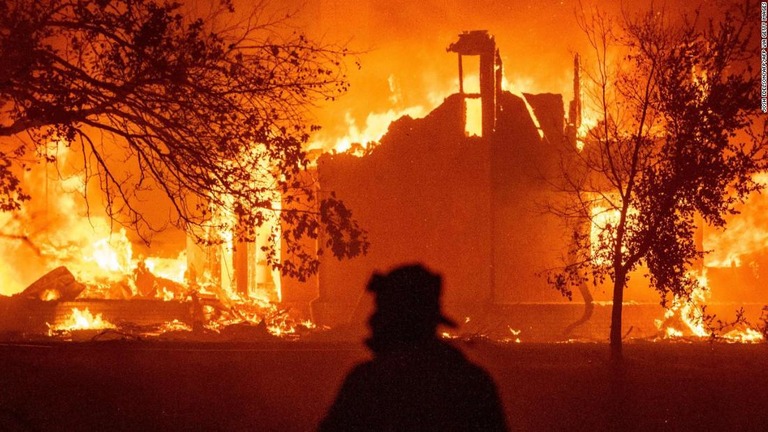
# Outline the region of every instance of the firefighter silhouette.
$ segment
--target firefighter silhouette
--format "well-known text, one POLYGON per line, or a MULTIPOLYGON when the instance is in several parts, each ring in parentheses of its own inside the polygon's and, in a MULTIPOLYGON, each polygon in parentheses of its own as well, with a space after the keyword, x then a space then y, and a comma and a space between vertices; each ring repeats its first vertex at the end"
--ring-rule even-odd
POLYGON ((366 287, 375 297, 375 309, 368 322, 372 334, 365 342, 374 354, 373 359, 356 366, 346 377, 334 403, 319 426, 320 431, 507 431, 506 421, 494 382, 485 370, 469 361, 459 350, 438 338, 436 333, 438 324, 456 328, 456 323, 442 314, 440 306, 442 278, 419 264, 400 266, 385 275, 375 273, 366 287))

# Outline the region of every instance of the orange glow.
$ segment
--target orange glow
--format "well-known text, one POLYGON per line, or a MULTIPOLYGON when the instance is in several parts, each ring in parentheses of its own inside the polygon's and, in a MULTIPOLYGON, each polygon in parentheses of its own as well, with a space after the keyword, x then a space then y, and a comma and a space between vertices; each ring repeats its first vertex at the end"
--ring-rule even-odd
POLYGON ((524 92, 529 92, 532 86, 531 87, 532 80, 518 77, 517 79, 511 82, 507 80, 506 76, 502 76, 502 89, 508 91, 522 99, 530 116, 534 123, 540 138, 544 138, 544 133, 539 120, 524 94, 524 92))
POLYGON ((620 217, 619 211, 616 209, 607 208, 595 205, 592 209, 590 239, 590 244, 592 260, 595 266, 606 266, 610 264, 608 255, 610 251, 604 250, 612 239, 608 236, 612 236, 612 228, 618 224, 620 217))
MULTIPOLYGON (((768 251, 768 198, 765 194, 753 193, 744 204, 737 207, 739 214, 727 217, 727 225, 725 229, 705 229, 703 243, 703 249, 710 252, 704 258, 705 267, 739 267, 743 265, 751 265, 751 260, 760 255, 764 256, 768 251)), ((768 185, 768 173, 761 173, 754 177, 755 181, 763 185, 768 185)))
POLYGON ((95 283, 98 277, 105 277, 111 280, 116 280, 131 272, 132 268, 132 246, 126 235, 126 231, 122 228, 118 233, 110 234, 95 240, 83 248, 81 257, 74 256, 70 257, 70 270, 85 283, 95 283))
POLYGON ((482 101, 478 98, 465 98, 466 110, 465 132, 467 136, 482 136, 482 101))
MULTIPOLYGON (((392 122, 404 116, 415 118, 422 118, 444 101, 449 95, 458 93, 458 80, 455 76, 445 81, 431 84, 423 99, 419 103, 403 107, 404 96, 400 87, 395 84, 395 80, 391 74, 388 81, 390 93, 386 99, 392 104, 388 110, 369 112, 362 123, 348 111, 343 116, 344 131, 336 135, 323 132, 308 146, 309 150, 319 150, 363 156, 370 143, 377 143, 384 135, 392 122)), ((523 93, 537 89, 536 81, 528 77, 517 77, 511 81, 502 75, 501 89, 510 92, 523 100, 539 134, 543 138, 544 132, 538 119, 523 93)), ((465 129, 468 136, 481 136, 482 127, 481 102, 479 98, 466 98, 467 115, 465 129)), ((464 74, 465 93, 479 93, 479 76, 477 71, 464 74)), ((473 57, 466 57, 468 62, 473 57)), ((340 124, 341 118, 335 120, 340 124)))
POLYGON ((174 321, 167 322, 162 325, 157 333, 159 334, 171 332, 180 332, 178 331, 187 332, 191 332, 192 328, 191 326, 178 320, 172 320, 174 321))
POLYGON ((187 259, 186 252, 182 251, 176 259, 149 257, 144 260, 146 266, 149 271, 156 276, 168 279, 181 284, 186 283, 185 277, 187 270, 187 259))
POLYGON ((102 318, 102 314, 99 313, 95 315, 92 314, 87 307, 85 309, 81 310, 77 308, 73 308, 70 314, 60 324, 53 326, 49 325, 50 332, 61 331, 88 330, 116 328, 116 326, 102 318))
POLYGON ((60 297, 60 293, 56 290, 54 290, 46 289, 40 297, 43 301, 55 301, 59 299, 60 297))
MULTIPOLYGON (((699 287, 692 292, 689 301, 677 296, 673 298, 671 305, 666 311, 663 319, 655 320, 656 327, 662 334, 664 339, 677 339, 686 338, 703 339, 711 337, 711 330, 706 326, 702 310, 702 306, 706 304, 710 295, 708 278, 705 270, 701 272, 695 272, 691 274, 697 279, 699 287)), ((763 335, 757 330, 744 326, 740 326, 744 328, 735 328, 717 336, 722 339, 729 342, 754 343, 763 341, 763 335)))
POLYGON ((343 153, 347 152, 362 157, 363 151, 372 142, 378 142, 387 131, 392 122, 404 116, 409 116, 413 118, 421 118, 428 112, 423 106, 414 106, 401 109, 390 109, 384 112, 371 113, 365 118, 365 123, 361 125, 347 112, 344 118, 348 129, 346 135, 333 139, 316 141, 311 144, 309 148, 319 148, 326 149, 330 148, 337 153, 343 153))
POLYGON ((664 337, 668 339, 680 338, 684 336, 692 336, 702 338, 707 338, 711 333, 705 328, 701 311, 700 306, 704 304, 708 296, 708 280, 705 272, 695 275, 700 286, 690 295, 690 302, 677 296, 674 297, 670 306, 665 312, 663 320, 655 320, 656 327, 664 333, 664 337))
MULTIPOLYGON (((271 335, 289 337, 317 327, 310 321, 298 321, 286 316, 274 302, 283 300, 280 275, 260 260, 246 290, 235 286, 233 252, 236 246, 231 228, 215 234, 224 242, 211 254, 216 256, 215 268, 198 269, 197 280, 189 280, 195 254, 186 250, 173 250, 172 255, 137 257, 127 233, 105 218, 85 213, 85 206, 79 196, 86 190, 86 181, 83 175, 72 175, 56 183, 51 180, 54 169, 46 167, 45 176, 28 177, 27 182, 38 186, 32 193, 45 197, 45 216, 29 211, 29 220, 37 217, 36 225, 24 226, 20 233, 33 232, 41 255, 30 266, 35 277, 59 265, 65 265, 86 288, 89 296, 109 298, 109 288, 125 284, 136 295, 135 273, 139 262, 143 262, 152 276, 176 282, 181 288, 158 286, 153 298, 167 301, 188 302, 196 293, 220 302, 225 307, 217 311, 209 305, 201 306, 208 315, 203 328, 216 332, 229 325, 240 323, 262 324, 271 335)), ((322 115, 334 117, 330 124, 319 120, 324 127, 308 146, 308 150, 318 150, 362 156, 371 150, 368 144, 379 142, 394 121, 404 116, 421 119, 459 89, 453 68, 431 72, 423 64, 453 64, 455 57, 446 55, 443 48, 431 51, 434 56, 422 55, 421 50, 404 49, 406 34, 391 31, 393 43, 402 54, 381 51, 378 64, 363 58, 364 71, 395 71, 405 78, 403 86, 394 72, 378 76, 380 87, 361 86, 365 91, 355 93, 356 83, 341 105, 332 106, 322 115)), ((545 136, 541 124, 523 93, 560 92, 567 107, 572 74, 569 55, 563 51, 543 58, 537 50, 551 50, 555 43, 530 43, 535 39, 514 37, 512 30, 506 35, 497 34, 499 43, 511 44, 514 50, 499 46, 502 53, 514 54, 513 59, 504 59, 505 67, 501 87, 523 100, 540 137, 545 136)), ((768 203, 756 195, 729 224, 727 231, 705 232, 704 248, 714 250, 705 259, 705 267, 725 267, 746 265, 753 254, 764 253, 768 240, 768 222, 764 228, 757 221, 768 220, 768 203)), ((708 291, 703 289, 692 294, 693 303, 674 299, 663 320, 657 320, 658 329, 671 339, 693 336, 702 338, 710 336, 695 311, 708 300, 708 291), (679 315, 680 323, 671 323, 679 315)), ((592 208, 591 251, 594 265, 608 265, 608 253, 599 251, 599 244, 609 242, 610 228, 619 221, 618 211, 606 205, 592 208)), ((115 327, 99 314, 94 316, 86 309, 75 309, 60 330, 115 327)), ((14 294, 22 291, 31 277, 20 277, 21 271, 12 265, 0 270, 0 294, 14 294)), ((467 136, 482 135, 480 98, 467 98, 466 130, 467 136)), ((584 104, 576 144, 580 151, 590 130, 597 126, 600 116, 584 104)), ((761 340, 763 335, 752 329, 724 333, 724 339, 743 342, 761 340)), ((467 93, 480 92, 477 68, 468 64, 469 74, 464 74, 467 93)), ((0 251, 4 256, 34 256, 23 246, 2 244, 0 251)), ((277 245, 279 257, 279 223, 269 218, 257 235, 256 249, 263 245, 258 239, 273 230, 278 232, 277 245)), ((176 321, 164 323, 162 332, 193 331, 192 325, 176 321)), ((67 146, 53 142, 61 164, 66 161, 67 146)), ((521 330, 508 327, 508 341, 520 343, 521 330)), ((59 292, 49 291, 40 296, 51 302, 59 299, 59 292)), ((547 30, 551 42, 569 36, 547 30)), ((230 225, 235 225, 232 215, 223 210, 213 217, 229 218, 230 225)), ((431 38, 421 37, 407 47, 420 47, 431 38)), ((455 29, 465 25, 465 14, 457 14, 455 29)), ((499 16, 499 28, 512 28, 499 16)), ((333 13, 324 13, 311 19, 321 20, 333 13)), ((274 210, 281 210, 278 198, 273 202, 274 210)), ((349 18, 342 26, 361 21, 349 18)), ((699 281, 706 287, 706 272, 699 281)), ((424 27, 412 31, 426 35, 424 27)), ((546 25, 560 26, 549 18, 546 25)), ((458 336, 445 332, 444 337, 454 338, 458 336)), ((6 222, 5 215, 0 214, 0 223, 6 222)), ((768 182, 768 172, 762 180, 768 182)))
MULTIPOLYGON (((186 243, 175 257, 136 256, 128 232, 97 212, 89 213, 83 198, 87 185, 82 174, 69 175, 61 179, 49 166, 39 165, 27 172, 27 182, 34 193, 42 198, 33 202, 38 207, 26 207, 17 214, 0 213, 6 231, 32 232, 27 243, 5 240, 0 243, 0 253, 9 258, 18 260, 18 265, 3 266, 0 270, 0 283, 13 280, 14 284, 1 284, 2 294, 16 294, 48 271, 60 266, 66 267, 78 282, 86 286, 77 299, 102 299, 129 300, 135 296, 167 301, 191 301, 190 293, 195 290, 220 304, 221 310, 206 318, 206 323, 221 325, 245 320, 257 324, 267 316, 278 316, 277 307, 270 302, 281 297, 279 275, 265 264, 255 270, 247 293, 236 292, 233 282, 233 235, 230 229, 217 234, 225 243, 213 254, 219 269, 201 267, 190 281, 186 243), (236 311, 250 311, 243 318, 236 311), (30 277, 18 277, 23 272, 28 272, 30 277)), ((98 315, 94 316, 87 310, 75 309, 65 322, 50 328, 52 332, 77 329, 111 328, 115 326, 98 315)), ((257 242, 251 249, 259 249, 275 231, 279 244, 280 235, 275 216, 280 210, 280 199, 273 202, 274 210, 267 215, 267 221, 259 232, 257 242)), ((309 323, 296 323, 283 317, 272 333, 291 334, 298 328, 313 328, 309 323)), ((63 166, 67 163, 69 148, 58 143, 56 163, 63 166)), ((40 293, 39 298, 48 301, 59 301, 61 293, 55 289, 40 293)))
POLYGON ((582 106, 581 123, 576 133, 577 138, 576 143, 577 148, 580 152, 584 148, 585 142, 588 138, 590 133, 599 123, 600 115, 593 111, 582 106))

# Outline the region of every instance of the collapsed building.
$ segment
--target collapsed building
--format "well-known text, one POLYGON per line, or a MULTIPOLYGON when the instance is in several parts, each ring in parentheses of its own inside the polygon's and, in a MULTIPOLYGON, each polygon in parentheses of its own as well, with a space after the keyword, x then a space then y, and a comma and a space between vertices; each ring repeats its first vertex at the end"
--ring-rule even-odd
MULTIPOLYGON (((257 292, 266 293, 270 302, 280 302, 311 317, 317 323, 332 327, 347 323, 362 324, 369 308, 363 288, 371 274, 405 262, 422 262, 444 275, 446 309, 456 317, 473 316, 493 305, 565 302, 538 272, 560 264, 566 237, 556 217, 543 211, 541 206, 554 195, 548 181, 558 170, 558 151, 565 145, 574 145, 579 113, 577 96, 567 122, 561 94, 515 94, 502 89, 503 67, 494 38, 485 31, 464 32, 447 50, 458 58, 459 92, 450 96, 423 119, 404 117, 392 123, 387 134, 361 158, 350 153, 326 154, 319 158, 316 171, 321 195, 333 192, 353 210, 355 217, 367 231, 371 246, 368 255, 344 261, 322 255, 319 274, 307 282, 300 282, 272 273, 260 251, 269 232, 260 233, 255 243, 242 243, 221 249, 186 244, 187 275, 206 272, 218 281, 219 289, 245 298, 257 292), (465 91, 464 60, 474 56, 479 62, 479 92, 465 91), (480 125, 477 135, 467 133, 468 105, 478 106, 480 125)), ((114 295, 114 282, 104 299, 83 301, 78 299, 84 288, 64 269, 58 269, 32 285, 19 296, 34 300, 45 300, 47 285, 64 281, 54 297, 61 303, 28 306, 45 316, 35 322, 61 321, 61 314, 78 305, 109 311, 112 319, 122 318, 147 324, 167 316, 190 321, 190 306, 168 306, 152 300, 165 293, 178 300, 186 298, 183 278, 177 283, 155 277, 140 263, 135 272, 136 294, 114 295)), ((24 328, 16 317, 2 327, 24 328)), ((220 310, 228 307, 211 301, 220 310)))
MULTIPOLYGON (((574 60, 573 95, 566 115, 563 95, 513 92, 503 88, 503 65, 493 37, 485 31, 464 32, 447 50, 457 56, 459 90, 423 118, 402 117, 391 124, 387 133, 361 153, 326 153, 318 158, 316 170, 320 197, 333 193, 353 210, 354 217, 367 232, 370 245, 368 254, 343 262, 322 254, 319 274, 302 283, 271 270, 262 249, 271 238, 270 226, 261 227, 255 242, 203 247, 187 240, 178 259, 170 260, 175 272, 162 273, 155 263, 150 269, 142 261, 133 269, 129 246, 119 282, 108 282, 108 291, 94 295, 64 267, 54 269, 19 294, 0 300, 0 333, 39 332, 70 317, 70 310, 86 308, 112 322, 130 322, 157 332, 156 324, 182 322, 163 329, 193 330, 203 322, 250 323, 260 323, 261 331, 246 326, 235 328, 233 337, 264 337, 267 326, 273 335, 316 324, 328 327, 362 329, 372 306, 364 288, 371 275, 404 263, 421 262, 443 275, 445 287, 443 301, 447 314, 465 322, 462 331, 496 337, 520 336, 524 340, 553 340, 570 337, 605 341, 610 323, 609 287, 584 287, 571 303, 548 283, 545 272, 563 265, 572 234, 547 206, 563 198, 555 184, 565 154, 573 154, 582 120, 578 55, 574 60), (478 86, 465 86, 465 59, 479 60, 478 86), (297 324, 295 317, 308 317, 314 324, 297 324), (214 282, 200 289, 201 275, 214 282), (473 134, 468 127, 476 117, 480 121, 473 134)), ((623 320, 634 336, 654 337, 660 333, 653 319, 663 315, 657 294, 651 289, 628 289, 623 320)), ((754 267, 710 268, 710 278, 727 288, 733 302, 759 284, 754 267)), ((630 287, 645 288, 645 279, 633 276, 630 287)))
MULTIPOLYGON (((445 291, 443 301, 449 314, 474 322, 473 330, 486 333, 524 330, 528 339, 552 340, 563 337, 580 324, 576 337, 603 340, 610 325, 610 286, 580 287, 571 303, 548 283, 546 271, 564 266, 572 234, 549 207, 564 198, 556 183, 564 160, 575 153, 582 114, 579 56, 574 57, 573 96, 566 115, 563 95, 550 93, 539 94, 515 93, 502 88, 503 66, 493 36, 482 30, 462 33, 447 51, 457 54, 459 92, 446 98, 442 104, 420 120, 405 116, 392 123, 377 145, 367 148, 362 156, 349 153, 325 154, 318 159, 317 172, 322 193, 334 193, 352 209, 357 219, 367 231, 371 245, 368 255, 343 262, 323 257, 319 274, 302 301, 310 301, 313 320, 332 326, 345 324, 361 327, 372 306, 363 288, 374 271, 383 272, 401 263, 421 262, 444 275, 445 291), (465 92, 464 58, 479 57, 479 92, 465 92), (481 124, 477 135, 467 133, 471 105, 479 103, 481 124)), ((663 314, 656 291, 649 289, 641 269, 630 281, 630 288, 625 295, 625 325, 638 337, 652 337, 658 332, 653 318, 663 314)), ((740 289, 721 299, 734 300, 756 285, 742 279, 740 289)), ((733 271, 714 269, 711 274, 719 279, 734 277, 733 271)), ((302 293, 302 289, 284 280, 285 292, 302 293)), ((702 248, 702 228, 696 238, 702 248)))
POLYGON ((370 275, 404 262, 422 262, 444 275, 446 308, 456 316, 468 316, 490 305, 532 303, 563 302, 562 297, 548 285, 539 272, 561 264, 567 237, 558 219, 544 209, 548 201, 556 196, 550 182, 559 167, 559 155, 564 145, 575 145, 574 127, 578 127, 578 97, 571 104, 574 108, 566 122, 562 96, 558 94, 514 94, 502 88, 502 63, 493 37, 484 31, 464 32, 447 50, 458 56, 459 93, 450 96, 423 119, 402 118, 392 123, 387 134, 363 158, 347 153, 323 155, 318 162, 318 176, 322 191, 332 191, 349 206, 368 232, 371 248, 366 256, 343 262, 324 258, 318 277, 319 296, 312 304, 316 319, 334 324, 365 315, 366 304, 361 294, 370 275), (466 56, 479 56, 479 93, 465 92, 463 65, 466 56), (467 103, 478 100, 480 104, 481 130, 477 137, 466 134, 467 103))

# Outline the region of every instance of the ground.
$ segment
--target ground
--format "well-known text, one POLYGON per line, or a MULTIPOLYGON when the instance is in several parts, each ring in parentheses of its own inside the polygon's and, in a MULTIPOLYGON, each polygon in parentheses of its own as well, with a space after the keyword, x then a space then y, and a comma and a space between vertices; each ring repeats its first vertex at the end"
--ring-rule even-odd
MULTIPOLYGON (((198 343, 131 341, 69 343, 0 344, 0 431, 246 431, 311 431, 332 400, 346 371, 368 355, 360 343, 300 342, 228 343, 198 343)), ((611 369, 606 344, 499 344, 480 339, 456 343, 472 359, 487 368, 496 379, 513 431, 573 431, 620 430, 657 431, 768 431, 768 344, 749 345, 694 343, 627 343, 623 369, 611 369)))

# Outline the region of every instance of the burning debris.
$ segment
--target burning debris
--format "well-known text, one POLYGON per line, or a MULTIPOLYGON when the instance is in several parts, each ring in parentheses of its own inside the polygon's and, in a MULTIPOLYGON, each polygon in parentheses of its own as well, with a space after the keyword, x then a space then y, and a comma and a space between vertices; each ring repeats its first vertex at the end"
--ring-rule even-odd
POLYGON ((60 266, 49 272, 33 283, 18 295, 22 298, 46 301, 54 301, 58 300, 65 301, 70 301, 75 299, 86 289, 86 285, 77 281, 72 273, 65 266, 60 266))
MULTIPOLYGON (((551 341, 579 317, 555 295, 540 274, 561 264, 569 233, 564 233, 560 223, 542 211, 542 204, 562 200, 562 191, 549 180, 559 178, 564 147, 569 155, 582 153, 588 132, 599 125, 592 105, 582 102, 581 57, 573 58, 573 99, 566 110, 561 94, 528 94, 505 77, 495 38, 486 31, 463 32, 447 50, 458 57, 458 92, 448 96, 430 112, 417 118, 406 115, 393 121, 378 143, 354 142, 355 133, 345 138, 346 153, 325 154, 318 159, 317 168, 321 191, 336 194, 353 208, 368 231, 372 246, 368 256, 340 264, 323 259, 320 296, 312 305, 318 317, 333 324, 363 318, 366 305, 358 300, 360 291, 372 269, 385 268, 398 262, 420 260, 441 265, 450 284, 446 292, 446 307, 457 315, 475 315, 479 309, 493 320, 506 320, 510 329, 525 328, 526 340, 535 340, 546 331, 551 341), (531 312, 530 322, 517 317, 528 316, 527 305, 548 317, 547 321, 531 312), (479 67, 467 74, 467 65, 479 67), (534 320, 538 329, 528 330, 534 320)), ((723 307, 730 302, 754 301, 745 313, 752 319, 755 304, 763 301, 758 277, 760 265, 753 261, 748 269, 717 269, 717 282, 705 291, 692 293, 691 300, 676 299, 656 327, 653 319, 664 313, 658 305, 658 298, 641 274, 634 275, 626 293, 633 338, 658 338, 659 331, 673 341, 688 337, 709 338, 712 332, 697 324, 691 312, 709 304, 723 307), (735 271, 745 274, 736 281, 735 271)), ((590 313, 579 322, 583 332, 576 332, 575 340, 604 340, 608 288, 597 281, 587 281, 580 291, 590 313)), ((591 209, 592 226, 588 233, 592 261, 601 266, 609 257, 596 255, 601 235, 607 236, 620 218, 609 206, 594 205, 591 209)), ((719 340, 757 340, 755 326, 725 322, 717 332, 719 340)), ((724 232, 704 227, 696 235, 698 250, 709 250, 708 244, 726 245, 724 232)), ((723 249, 705 257, 701 268, 710 270, 716 256, 730 253, 723 249)), ((766 253, 760 234, 748 243, 766 253)), ((753 219, 753 211, 745 207, 743 214, 753 219)), ((605 200, 612 199, 608 191, 599 192, 605 200)), ((755 203, 764 199, 754 194, 755 203)))
MULTIPOLYGON (((162 256, 150 256, 148 250, 136 254, 133 241, 125 229, 116 230, 107 218, 90 214, 84 196, 87 183, 82 173, 67 174, 69 151, 62 143, 52 143, 58 156, 55 169, 64 173, 55 175, 49 165, 34 166, 26 174, 25 180, 41 199, 30 202, 17 212, 0 214, 0 249, 7 263, 0 271, 0 334, 13 338, 52 337, 62 339, 72 338, 74 334, 95 336, 108 332, 114 337, 142 338, 153 337, 192 339, 260 339, 276 337, 291 338, 315 328, 313 324, 304 321, 305 316, 288 306, 278 307, 279 283, 258 252, 263 243, 240 243, 226 242, 222 245, 202 247, 196 245, 182 233, 171 231, 161 233, 159 240, 182 246, 166 247, 162 256)), ((272 226, 265 223, 267 234, 272 226)))
POLYGON ((65 320, 61 324, 54 326, 50 326, 49 334, 51 336, 62 332, 84 330, 91 330, 114 329, 116 326, 102 318, 102 314, 99 313, 94 316, 87 307, 81 311, 79 308, 73 308, 71 315, 67 316, 65 320))
POLYGON ((164 258, 133 259, 129 242, 96 241, 91 251, 87 247, 84 253, 97 252, 82 257, 83 262, 76 265, 80 276, 76 277, 67 266, 56 267, 35 281, 22 291, 9 297, 0 297, 0 303, 4 303, 6 321, 0 327, 4 333, 21 333, 29 337, 47 336, 62 339, 71 339, 76 333, 97 336, 106 331, 132 338, 150 337, 196 339, 255 340, 273 337, 292 338, 316 328, 313 323, 294 317, 289 308, 280 309, 274 303, 242 295, 222 288, 220 284, 208 277, 191 278, 184 253, 176 260, 164 258), (88 265, 94 270, 86 272, 88 265))
MULTIPOLYGON (((81 289, 85 286, 76 282, 82 291, 81 296, 65 299, 57 296, 29 297, 35 290, 26 290, 21 294, 7 298, 0 298, 0 305, 4 311, 4 319, 0 325, 4 337, 34 339, 44 336, 67 340, 81 340, 85 338, 102 338, 106 333, 111 338, 143 339, 150 338, 186 340, 236 340, 240 341, 272 339, 276 337, 291 339, 319 329, 310 321, 296 318, 289 308, 281 309, 274 304, 260 302, 250 299, 219 297, 226 294, 221 290, 199 287, 192 289, 186 287, 182 294, 164 298, 158 297, 146 298, 138 294, 125 299, 91 298, 86 293, 111 293, 114 289, 102 287, 101 291, 81 289)), ((61 268, 51 273, 66 274, 66 268, 61 268)), ((50 273, 40 280, 51 278, 50 273)), ((45 293, 59 293, 48 289, 45 293)))
MULTIPOLYGON (((479 319, 467 324, 468 334, 483 335, 507 342, 534 340, 556 337, 573 318, 571 311, 549 313, 561 299, 536 272, 556 262, 563 249, 562 234, 555 218, 540 215, 537 204, 553 195, 545 179, 557 168, 558 147, 565 145, 582 146, 581 138, 596 124, 590 112, 582 112, 579 57, 574 58, 573 97, 566 115, 561 94, 527 94, 506 79, 495 40, 487 31, 464 32, 447 49, 458 56, 458 93, 445 97, 431 113, 420 105, 370 116, 364 127, 347 118, 349 133, 316 161, 320 192, 337 195, 348 203, 370 234, 372 248, 368 256, 342 263, 321 256, 321 276, 302 284, 281 276, 268 266, 262 249, 270 242, 281 243, 279 223, 267 220, 254 242, 236 242, 232 232, 209 233, 224 243, 215 247, 193 245, 185 237, 186 247, 163 251, 163 256, 134 253, 132 240, 124 230, 113 230, 111 221, 89 215, 86 204, 75 195, 84 193, 87 182, 82 175, 72 175, 55 182, 48 168, 29 171, 26 179, 45 200, 40 208, 30 207, 0 221, 4 234, 0 250, 14 262, 0 274, 8 298, 0 298, 0 333, 43 334, 66 339, 79 332, 141 338, 256 339, 267 337, 292 338, 318 329, 306 316, 318 317, 320 323, 335 326, 366 316, 359 291, 373 269, 416 259, 439 264, 447 276, 446 308, 459 310, 454 314, 479 316, 490 305, 514 305, 514 311, 497 307, 498 322, 488 327, 479 319), (310 313, 293 313, 287 296, 312 307, 310 313), (479 57, 477 74, 464 72, 467 57, 479 57), (533 329, 528 323, 538 321, 544 308, 552 321, 533 329), (27 286, 12 286, 44 271, 51 270, 27 286)), ((711 291, 704 285, 690 300, 676 299, 654 330, 669 340, 712 338, 704 309, 711 291)), ((747 266, 757 279, 760 262, 747 258, 761 253, 762 236, 749 243, 751 250, 722 251, 740 243, 724 233, 709 232, 701 234, 703 244, 716 244, 720 250, 703 264, 722 273, 747 266)), ((721 326, 717 336, 722 340, 757 341, 760 335, 756 328, 739 322, 721 326)), ((591 236, 596 244, 600 226, 614 224, 616 217, 609 210, 595 206, 591 236)), ((67 160, 67 149, 56 142, 58 171, 67 160)), ((603 327, 580 338, 595 341, 603 327)), ((755 224, 752 219, 737 225, 740 232, 755 224)), ((599 287, 585 293, 601 301, 599 287)), ((600 307, 591 319, 599 323, 600 307)), ((278 210, 282 204, 278 197, 272 205, 278 210)), ((446 338, 464 337, 448 332, 446 338)))
POLYGON ((704 270, 695 276, 698 284, 687 300, 676 295, 665 313, 663 319, 656 319, 655 323, 661 334, 661 339, 672 340, 720 340, 728 342, 755 343, 764 341, 764 335, 745 319, 743 308, 736 311, 736 317, 732 322, 727 322, 717 319, 716 315, 708 313, 706 303, 710 296, 710 290, 706 270, 704 270))

